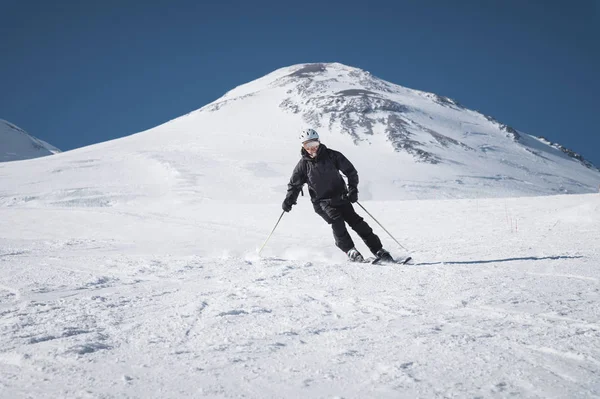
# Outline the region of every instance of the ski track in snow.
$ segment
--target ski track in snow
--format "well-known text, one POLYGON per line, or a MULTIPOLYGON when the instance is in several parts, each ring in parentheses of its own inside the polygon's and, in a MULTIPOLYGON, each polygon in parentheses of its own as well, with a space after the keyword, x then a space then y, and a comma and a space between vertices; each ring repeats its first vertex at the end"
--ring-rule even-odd
MULTIPOLYGON (((505 210, 502 200, 479 200, 488 209, 475 214, 469 201, 444 201, 442 205, 405 202, 400 207, 416 209, 394 212, 387 220, 392 229, 401 233, 406 246, 422 250, 414 253, 414 266, 351 264, 335 251, 326 225, 313 232, 316 240, 292 251, 315 225, 292 225, 293 217, 304 218, 307 214, 290 215, 268 244, 264 259, 249 254, 257 235, 251 234, 227 257, 195 252, 194 241, 178 240, 159 248, 151 236, 135 236, 131 240, 89 236, 89 230, 69 231, 70 239, 49 239, 42 224, 25 235, 16 224, 14 233, 3 231, 0 242, 0 398, 44 397, 261 397, 597 397, 600 393, 600 291, 598 276, 600 218, 589 213, 563 222, 560 231, 542 204, 565 203, 574 208, 599 201, 594 195, 540 199, 532 198, 510 204, 511 213, 523 218, 521 234, 492 218, 505 210), (409 214, 422 224, 409 232, 401 229, 409 214), (442 217, 463 221, 439 224, 442 217)), ((180 229, 182 218, 114 210, 125 221, 136 220, 137 231, 147 231, 158 218, 167 238, 171 229, 180 229)), ((197 245, 224 249, 229 241, 233 219, 209 226, 210 233, 221 238, 203 236, 197 245)), ((238 226, 239 231, 269 231, 271 218, 238 226)), ((5 220, 22 219, 33 210, 0 209, 5 220)), ((53 215, 64 223, 83 216, 56 211, 53 215)), ((110 210, 99 214, 92 210, 84 214, 98 222, 108 217, 110 210)), ((202 222, 189 220, 199 234, 205 231, 202 222)), ((392 249, 390 241, 382 234, 385 244, 392 249)), ((369 204, 375 210, 385 205, 369 204)))

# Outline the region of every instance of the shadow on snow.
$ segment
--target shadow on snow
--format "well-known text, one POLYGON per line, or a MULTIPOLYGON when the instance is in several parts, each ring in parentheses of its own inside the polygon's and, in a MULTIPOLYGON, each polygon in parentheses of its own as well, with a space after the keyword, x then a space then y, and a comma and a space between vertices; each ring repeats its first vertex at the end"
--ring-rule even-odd
POLYGON ((583 258, 583 256, 548 256, 544 257, 521 257, 498 259, 485 260, 463 261, 445 261, 426 263, 415 263, 414 266, 441 265, 439 264, 456 265, 483 264, 492 263, 496 263, 516 261, 532 261, 547 260, 570 259, 574 259, 583 258))

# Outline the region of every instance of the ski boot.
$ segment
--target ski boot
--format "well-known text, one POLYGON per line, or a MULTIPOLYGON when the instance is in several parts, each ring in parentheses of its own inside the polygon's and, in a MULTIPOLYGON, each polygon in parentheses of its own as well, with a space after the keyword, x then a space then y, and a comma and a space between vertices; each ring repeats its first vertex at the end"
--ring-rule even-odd
POLYGON ((350 261, 355 262, 365 262, 364 258, 356 248, 351 248, 347 253, 348 256, 350 261))
POLYGON ((386 262, 391 263, 395 262, 390 253, 386 250, 382 248, 375 254, 376 258, 381 262, 385 263, 386 262))

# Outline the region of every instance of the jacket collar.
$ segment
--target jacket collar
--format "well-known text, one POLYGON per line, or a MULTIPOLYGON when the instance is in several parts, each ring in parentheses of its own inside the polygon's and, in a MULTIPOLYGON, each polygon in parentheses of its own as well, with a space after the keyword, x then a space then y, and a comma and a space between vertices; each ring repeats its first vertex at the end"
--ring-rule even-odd
POLYGON ((315 158, 312 158, 307 151, 303 148, 301 148, 301 155, 303 159, 314 162, 318 160, 327 149, 327 147, 322 143, 321 142, 317 151, 317 154, 315 158))

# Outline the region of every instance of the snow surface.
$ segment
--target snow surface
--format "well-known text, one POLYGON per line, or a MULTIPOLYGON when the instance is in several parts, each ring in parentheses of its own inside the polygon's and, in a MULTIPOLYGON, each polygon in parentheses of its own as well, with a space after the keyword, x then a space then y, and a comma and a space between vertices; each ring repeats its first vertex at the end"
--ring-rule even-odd
MULTIPOLYGON (((423 147, 444 162, 437 164, 416 162, 413 154, 395 151, 380 125, 374 125, 375 133, 340 132, 324 123, 319 130, 325 143, 344 152, 359 169, 359 201, 408 249, 416 264, 408 266, 377 266, 349 263, 334 245, 330 229, 314 212, 306 196, 284 217, 259 259, 256 253, 279 217, 289 175, 298 159, 297 131, 311 118, 318 121, 340 116, 336 113, 290 112, 279 105, 302 103, 308 81, 280 82, 305 67, 294 66, 237 89, 198 111, 136 135, 43 158, 0 164, 0 398, 66 398, 294 397, 329 398, 468 397, 600 397, 600 302, 599 271, 600 213, 599 174, 543 142, 523 134, 516 142, 495 124, 473 111, 439 105, 435 96, 377 81, 368 83, 395 95, 410 95, 411 120, 424 115, 412 137, 434 137, 421 127, 457 137, 466 133, 455 127, 467 120, 481 124, 475 133, 464 136, 467 146, 492 146, 484 151, 459 152, 431 143, 423 147), (425 126, 427 112, 444 123, 425 126), (536 197, 566 191, 581 194, 536 197)), ((364 75, 348 67, 329 63, 324 72, 342 76, 335 90, 358 86, 364 75)), ((405 254, 383 230, 357 207, 394 256, 405 254)), ((299 75, 312 74, 320 67, 311 66, 299 75)), ((358 249, 367 254, 364 243, 356 241, 358 249)))
MULTIPOLYGON (((280 213, 276 206, 262 205, 195 204, 165 214, 132 208, 0 208, 0 398, 100 397, 104 398, 251 397, 347 397, 468 397, 587 398, 600 396, 600 294, 599 289, 600 195, 584 195, 475 200, 364 202, 365 207, 412 252, 417 264, 403 267, 350 264, 333 246, 329 229, 304 201, 284 218, 259 259, 253 249, 261 245, 280 213)), ((398 255, 402 251, 371 221, 387 248, 398 255)))
POLYGON ((12 161, 28 159, 51 155, 60 152, 57 148, 43 141, 28 134, 23 130, 16 126, 4 120, 0 119, 0 162, 12 161))

